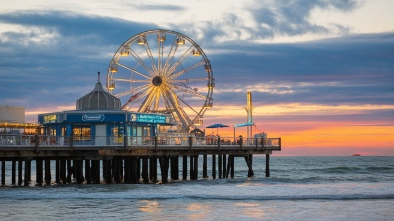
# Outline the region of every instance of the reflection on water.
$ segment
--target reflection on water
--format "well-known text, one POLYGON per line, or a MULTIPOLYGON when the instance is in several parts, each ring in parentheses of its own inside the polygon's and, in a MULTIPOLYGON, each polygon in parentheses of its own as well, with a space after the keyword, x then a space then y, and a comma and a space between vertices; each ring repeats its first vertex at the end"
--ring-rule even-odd
POLYGON ((258 203, 235 203, 235 207, 238 207, 238 209, 242 214, 242 215, 246 217, 259 219, 264 217, 264 211, 262 208, 262 204, 258 203))
POLYGON ((161 208, 159 208, 159 202, 155 201, 147 200, 141 200, 137 203, 144 205, 139 206, 139 210, 143 212, 151 212, 149 213, 160 212, 161 210, 161 208))
POLYGON ((210 208, 208 205, 199 203, 192 203, 187 206, 187 210, 192 212, 192 214, 189 214, 188 217, 190 220, 201 219, 206 219, 208 214, 210 213, 210 208))

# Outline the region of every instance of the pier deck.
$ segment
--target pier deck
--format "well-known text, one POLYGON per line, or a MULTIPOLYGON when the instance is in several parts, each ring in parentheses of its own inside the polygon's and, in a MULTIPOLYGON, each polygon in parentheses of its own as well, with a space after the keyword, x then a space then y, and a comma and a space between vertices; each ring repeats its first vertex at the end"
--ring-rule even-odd
POLYGON ((203 178, 207 178, 207 155, 212 155, 212 178, 216 179, 216 170, 221 178, 234 177, 234 157, 244 157, 249 170, 247 176, 253 176, 252 161, 253 154, 266 154, 266 176, 270 177, 269 166, 269 157, 272 152, 281 150, 281 138, 270 138, 240 139, 232 141, 218 137, 217 138, 179 137, 98 137, 79 140, 72 137, 58 137, 43 135, 0 135, 0 159, 2 163, 2 185, 5 185, 5 162, 12 161, 12 184, 16 186, 16 170, 18 170, 18 185, 22 185, 22 179, 25 185, 29 185, 31 170, 31 160, 36 162, 36 184, 40 185, 44 183, 44 173, 45 175, 45 182, 48 186, 51 182, 50 161, 56 161, 55 183, 71 183, 71 175, 75 176, 78 183, 100 183, 104 181, 108 183, 139 183, 141 178, 143 183, 158 182, 157 175, 157 167, 162 177, 161 182, 166 183, 168 179, 169 167, 172 180, 179 180, 179 158, 183 159, 182 172, 182 179, 187 179, 188 169, 191 180, 198 179, 198 161, 199 155, 203 155, 203 178), (23 162, 25 166, 24 174, 22 178, 23 162), (45 162, 45 174, 44 171, 43 162, 45 162), (156 165, 158 160, 161 165, 156 165), (99 175, 102 169, 102 176, 99 175))

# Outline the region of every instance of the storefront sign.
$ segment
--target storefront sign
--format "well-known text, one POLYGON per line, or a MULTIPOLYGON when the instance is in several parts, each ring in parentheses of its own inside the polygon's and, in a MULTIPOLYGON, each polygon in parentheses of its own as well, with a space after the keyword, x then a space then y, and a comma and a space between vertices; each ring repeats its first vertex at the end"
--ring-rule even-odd
POLYGON ((105 117, 104 114, 83 114, 82 117, 82 121, 89 122, 91 122, 104 121, 105 117))
POLYGON ((52 123, 56 123, 57 117, 56 115, 47 115, 42 118, 44 118, 43 123, 44 124, 52 123))
POLYGON ((149 114, 131 114, 131 118, 130 120, 131 122, 148 123, 158 123, 156 124, 165 123, 170 123, 170 117, 166 116, 149 114))

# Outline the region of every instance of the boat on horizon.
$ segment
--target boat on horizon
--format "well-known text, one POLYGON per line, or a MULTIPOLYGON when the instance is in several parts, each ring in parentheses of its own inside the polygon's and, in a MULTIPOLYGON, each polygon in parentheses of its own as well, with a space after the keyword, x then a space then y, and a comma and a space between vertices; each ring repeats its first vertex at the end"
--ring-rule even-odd
POLYGON ((361 156, 361 154, 353 154, 350 156, 361 156))

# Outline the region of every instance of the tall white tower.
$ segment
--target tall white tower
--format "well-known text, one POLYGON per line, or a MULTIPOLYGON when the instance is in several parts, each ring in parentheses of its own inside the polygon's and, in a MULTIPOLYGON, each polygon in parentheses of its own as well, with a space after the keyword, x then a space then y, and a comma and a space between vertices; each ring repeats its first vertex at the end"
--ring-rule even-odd
POLYGON ((250 124, 247 127, 247 138, 252 138, 252 126, 253 122, 252 117, 252 112, 253 108, 252 103, 252 95, 250 91, 248 91, 247 94, 247 103, 245 109, 247 113, 247 124, 250 124))

